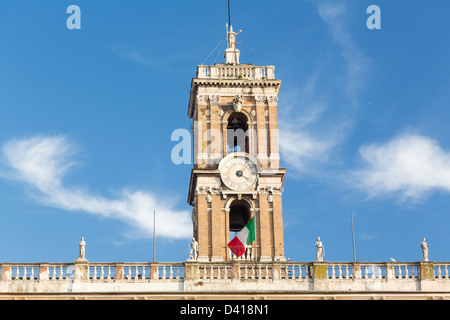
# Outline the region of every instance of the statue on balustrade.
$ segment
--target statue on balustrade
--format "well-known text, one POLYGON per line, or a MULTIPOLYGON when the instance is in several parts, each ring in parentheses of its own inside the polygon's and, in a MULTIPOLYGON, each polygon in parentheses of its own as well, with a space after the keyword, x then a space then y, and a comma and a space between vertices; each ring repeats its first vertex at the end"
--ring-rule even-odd
POLYGON ((321 241, 320 242, 320 237, 317 238, 316 247, 316 261, 323 261, 324 256, 325 254, 325 250, 323 245, 321 241))
POLYGON ((429 245, 425 242, 425 238, 423 238, 421 244, 422 251, 423 255, 423 259, 421 260, 425 261, 428 261, 428 249, 429 245))
POLYGON ((192 238, 192 241, 189 247, 191 248, 189 255, 188 261, 189 260, 195 260, 195 262, 198 258, 198 242, 194 239, 196 238, 192 238))
POLYGON ((85 249, 86 243, 84 239, 84 237, 82 237, 80 242, 79 243, 79 256, 76 260, 76 262, 85 262, 87 261, 85 257, 85 249))
POLYGON ((252 259, 253 255, 253 247, 250 243, 249 246, 248 244, 245 250, 245 259, 250 259, 248 260, 252 259))

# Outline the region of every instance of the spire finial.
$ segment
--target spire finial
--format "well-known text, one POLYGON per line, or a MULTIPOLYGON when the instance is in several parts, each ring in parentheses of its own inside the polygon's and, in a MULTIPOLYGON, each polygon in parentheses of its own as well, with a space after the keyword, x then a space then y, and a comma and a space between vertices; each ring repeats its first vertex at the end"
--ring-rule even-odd
POLYGON ((228 24, 227 37, 228 47, 225 52, 226 65, 227 64, 232 64, 234 65, 239 64, 239 59, 240 51, 236 48, 236 44, 241 44, 237 42, 236 41, 236 36, 243 31, 239 30, 236 34, 233 30, 231 23, 231 19, 230 0, 228 0, 228 24))

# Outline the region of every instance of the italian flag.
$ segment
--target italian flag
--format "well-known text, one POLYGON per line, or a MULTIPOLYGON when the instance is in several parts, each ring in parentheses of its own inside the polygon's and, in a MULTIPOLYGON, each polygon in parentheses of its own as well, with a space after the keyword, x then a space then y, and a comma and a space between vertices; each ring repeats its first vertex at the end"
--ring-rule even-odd
POLYGON ((245 252, 247 245, 251 244, 255 239, 255 238, 254 216, 247 224, 239 233, 238 235, 231 240, 228 244, 228 246, 233 253, 234 253, 236 257, 238 257, 242 256, 245 252))

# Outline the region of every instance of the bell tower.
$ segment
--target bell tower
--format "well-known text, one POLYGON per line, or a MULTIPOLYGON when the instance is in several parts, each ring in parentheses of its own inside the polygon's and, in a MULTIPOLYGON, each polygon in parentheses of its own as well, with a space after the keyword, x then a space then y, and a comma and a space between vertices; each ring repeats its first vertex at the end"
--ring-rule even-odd
POLYGON ((241 258, 262 261, 285 261, 282 213, 282 187, 286 171, 280 167, 277 115, 277 103, 281 81, 275 79, 274 66, 256 66, 252 64, 243 64, 239 63, 240 53, 236 46, 236 37, 241 31, 235 33, 230 25, 227 36, 228 46, 225 52, 225 64, 216 63, 210 66, 198 65, 196 78, 192 78, 188 112, 188 116, 192 119, 193 143, 193 168, 191 173, 188 202, 192 207, 193 234, 199 246, 198 261, 228 261, 235 259, 226 244, 254 217, 255 225, 255 240, 252 246, 252 254, 241 258))

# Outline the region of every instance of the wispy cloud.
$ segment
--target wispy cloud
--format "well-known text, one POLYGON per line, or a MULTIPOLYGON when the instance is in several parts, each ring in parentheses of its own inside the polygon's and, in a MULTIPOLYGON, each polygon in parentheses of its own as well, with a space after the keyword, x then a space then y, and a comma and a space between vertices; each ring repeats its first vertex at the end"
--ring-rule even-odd
MULTIPOLYGON (((338 94, 329 96, 324 94, 324 90, 330 91, 330 74, 327 68, 328 63, 322 63, 318 65, 313 75, 310 76, 300 88, 290 89, 288 93, 284 92, 283 101, 287 100, 283 105, 284 111, 280 112, 280 150, 284 160, 300 174, 319 174, 324 171, 319 168, 325 164, 339 163, 338 157, 335 156, 340 147, 344 142, 350 131, 354 121, 354 109, 358 107, 358 98, 364 82, 364 78, 369 60, 352 40, 351 33, 345 22, 348 14, 348 9, 344 1, 315 1, 319 17, 327 25, 337 52, 341 54, 339 59, 345 67, 342 74, 333 75, 333 87, 337 87, 338 94), (334 98, 339 95, 339 102, 334 98)), ((332 59, 336 59, 335 55, 331 55, 332 59)))
POLYGON ((124 59, 132 62, 144 67, 149 68, 154 68, 165 71, 172 72, 173 68, 170 62, 174 60, 173 56, 163 55, 159 52, 152 52, 152 54, 145 52, 145 50, 126 45, 111 45, 109 48, 111 52, 124 59))
POLYGON ((280 151, 285 161, 300 174, 317 174, 321 165, 327 163, 329 159, 345 135, 348 123, 343 120, 330 122, 327 115, 328 103, 326 100, 319 97, 316 92, 316 77, 311 77, 303 87, 285 94, 283 98, 283 109, 280 113, 279 119, 280 135, 280 151))
POLYGON ((148 66, 158 66, 158 63, 157 63, 149 56, 140 52, 136 49, 132 48, 125 48, 111 47, 111 50, 115 53, 124 58, 133 62, 135 62, 141 65, 148 66))
POLYGON ((353 171, 350 176, 354 186, 368 194, 369 197, 388 196, 395 197, 403 201, 408 200, 419 201, 430 192, 435 191, 450 192, 450 152, 443 150, 436 141, 428 137, 414 134, 403 134, 383 144, 372 144, 363 146, 359 149, 364 168, 353 171))
POLYGON ((322 19, 327 25, 334 41, 340 48, 340 52, 346 63, 347 69, 347 73, 343 76, 345 91, 346 95, 351 101, 354 106, 358 106, 358 96, 360 89, 365 85, 364 76, 367 71, 367 67, 371 60, 359 49, 352 38, 349 30, 345 23, 347 19, 347 13, 348 9, 345 3, 333 0, 334 1, 320 1, 318 4, 318 13, 322 19))
POLYGON ((186 211, 178 211, 173 208, 169 199, 164 199, 160 195, 147 191, 124 188, 117 197, 112 199, 92 194, 86 188, 64 185, 64 178, 76 163, 73 158, 79 149, 66 137, 67 136, 37 136, 25 139, 15 139, 8 142, 2 147, 2 157, 4 168, 2 176, 25 184, 30 187, 35 198, 45 205, 69 211, 84 211, 105 218, 110 218, 122 221, 130 228, 129 236, 138 237, 151 237, 153 228, 153 211, 157 210, 156 220, 158 236, 169 238, 187 238, 191 236, 190 214, 186 211))
POLYGON ((375 234, 371 234, 364 232, 362 232, 359 237, 360 237, 361 240, 370 241, 374 240, 378 238, 379 238, 379 236, 375 234))

